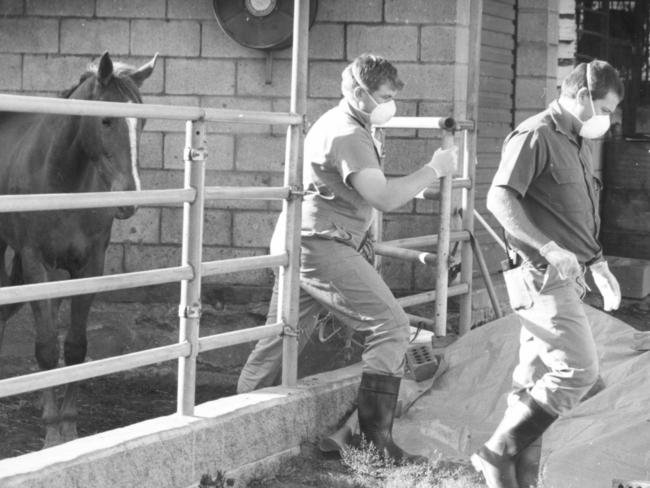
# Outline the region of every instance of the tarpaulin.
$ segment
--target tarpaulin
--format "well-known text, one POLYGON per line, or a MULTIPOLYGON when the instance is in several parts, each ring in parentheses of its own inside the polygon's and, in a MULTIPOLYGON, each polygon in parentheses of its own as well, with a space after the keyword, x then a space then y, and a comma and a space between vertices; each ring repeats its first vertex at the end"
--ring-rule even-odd
MULTIPOLYGON (((581 403, 558 419, 543 436, 539 472, 540 488, 611 488, 613 479, 632 480, 650 480, 650 354, 639 347, 639 333, 627 324, 595 308, 585 305, 598 349, 604 389, 581 403)), ((434 458, 440 454, 449 459, 467 459, 491 434, 503 415, 519 346, 520 322, 513 314, 474 329, 445 349, 446 371, 436 379, 431 388, 414 402, 406 412, 395 421, 394 433, 397 443, 409 452, 418 453, 434 458)))

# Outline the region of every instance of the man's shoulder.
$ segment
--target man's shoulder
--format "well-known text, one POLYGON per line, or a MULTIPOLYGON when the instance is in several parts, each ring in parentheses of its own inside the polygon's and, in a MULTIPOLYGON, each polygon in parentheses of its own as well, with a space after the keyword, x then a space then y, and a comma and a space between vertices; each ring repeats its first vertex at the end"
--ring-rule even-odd
POLYGON ((320 116, 312 127, 316 127, 320 129, 324 129, 333 132, 331 133, 342 132, 358 131, 363 132, 364 130, 363 126, 357 121, 346 111, 339 106, 335 106, 320 116))
POLYGON ((353 150, 357 152, 359 147, 373 147, 372 138, 368 130, 367 130, 349 114, 342 110, 338 107, 334 107, 320 117, 310 129, 305 139, 305 147, 315 147, 328 152, 338 153, 353 150))
POLYGON ((533 132, 540 131, 545 132, 555 129, 555 124, 549 110, 545 110, 526 119, 519 124, 515 130, 516 131, 521 133, 526 132, 533 132))
POLYGON ((536 140, 542 140, 546 141, 550 138, 552 138, 556 131, 556 126, 552 116, 548 109, 534 115, 524 120, 511 132, 507 138, 507 141, 516 138, 528 138, 536 140))
POLYGON ((321 116, 311 128, 308 135, 312 137, 324 137, 333 143, 354 140, 361 140, 370 139, 370 134, 365 128, 348 113, 337 106, 329 110, 321 116))

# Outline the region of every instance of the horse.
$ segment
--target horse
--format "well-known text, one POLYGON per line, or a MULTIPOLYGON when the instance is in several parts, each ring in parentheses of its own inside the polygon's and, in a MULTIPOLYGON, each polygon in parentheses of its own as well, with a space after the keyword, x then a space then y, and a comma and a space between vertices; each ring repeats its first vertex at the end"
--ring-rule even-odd
MULTIPOLYGON (((140 190, 137 153, 138 141, 145 120, 130 118, 0 112, 0 195, 140 190)), ((64 276, 75 279, 102 275, 113 219, 127 219, 135 213, 136 207, 126 206, 79 210, 58 210, 0 213, 0 286, 11 286, 52 281, 64 276)), ((141 103, 140 87, 154 69, 156 56, 138 69, 121 63, 114 63, 106 51, 96 63, 92 63, 76 85, 60 93, 60 98, 114 102, 141 103)), ((66 384, 60 409, 54 388, 43 389, 42 418, 46 429, 44 448, 77 438, 77 384, 66 384)), ((36 360, 41 371, 58 367, 60 351, 56 322, 60 299, 30 302, 34 319, 36 360)), ((94 294, 71 296, 70 321, 65 335, 63 356, 66 366, 85 362, 87 348, 87 321, 94 294)), ((24 304, 20 303, 0 306, 0 319, 6 321, 24 304)))

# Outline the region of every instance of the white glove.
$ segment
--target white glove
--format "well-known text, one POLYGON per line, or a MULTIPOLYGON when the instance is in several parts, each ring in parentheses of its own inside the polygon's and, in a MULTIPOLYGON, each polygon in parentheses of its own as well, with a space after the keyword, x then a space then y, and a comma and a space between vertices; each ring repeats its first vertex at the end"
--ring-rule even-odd
POLYGON ((556 268, 561 279, 573 278, 579 276, 582 272, 578 261, 574 253, 562 248, 554 241, 550 241, 539 250, 541 256, 552 266, 556 268))
POLYGON ((458 159, 458 147, 454 145, 446 149, 439 148, 435 151, 430 161, 426 165, 434 170, 438 178, 448 176, 452 174, 456 171, 458 159))
POLYGON ((618 309, 621 301, 621 293, 620 286, 616 278, 609 269, 607 261, 603 260, 593 264, 589 267, 591 271, 594 282, 598 288, 603 298, 604 310, 609 311, 618 309))

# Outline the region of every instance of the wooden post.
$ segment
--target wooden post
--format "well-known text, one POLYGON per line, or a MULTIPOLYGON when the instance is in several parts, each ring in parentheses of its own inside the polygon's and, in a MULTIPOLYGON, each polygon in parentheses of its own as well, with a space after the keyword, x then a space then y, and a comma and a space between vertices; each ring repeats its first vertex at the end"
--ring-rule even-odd
MULTIPOLYGON (((299 288, 301 208, 302 174, 302 148, 304 127, 300 125, 293 125, 288 128, 286 146, 284 184, 295 191, 283 204, 283 215, 285 219, 285 245, 288 255, 288 265, 280 268, 279 279, 278 316, 284 324, 282 382, 283 386, 294 386, 297 381, 298 347, 299 288)), ((309 12, 309 0, 294 0, 292 72, 290 111, 303 116, 306 112, 309 12)))
POLYGON ((179 310, 180 323, 179 332, 179 343, 186 342, 190 344, 190 355, 180 357, 178 367, 177 406, 177 413, 184 415, 193 415, 195 402, 196 359, 199 351, 199 324, 201 313, 201 282, 204 188, 205 163, 207 150, 204 121, 188 121, 186 125, 186 138, 184 154, 185 166, 185 176, 184 187, 196 190, 195 200, 183 203, 183 223, 182 264, 190 266, 193 270, 192 279, 181 280, 181 292, 179 310))

